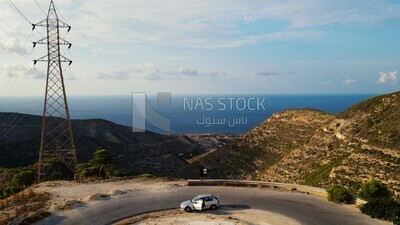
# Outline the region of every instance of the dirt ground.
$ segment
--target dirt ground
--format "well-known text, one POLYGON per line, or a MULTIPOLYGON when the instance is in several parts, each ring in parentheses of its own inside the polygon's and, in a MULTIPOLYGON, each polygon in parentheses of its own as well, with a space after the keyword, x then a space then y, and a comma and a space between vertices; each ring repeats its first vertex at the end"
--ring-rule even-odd
MULTIPOLYGON (((54 181, 42 183, 33 189, 38 192, 44 191, 51 194, 50 205, 49 212, 60 210, 67 210, 79 207, 86 202, 108 199, 112 196, 124 194, 128 192, 142 191, 142 190, 162 192, 181 187, 186 185, 187 181, 166 181, 159 179, 133 179, 126 180, 107 182, 79 183, 71 181, 54 181)), ((299 224, 294 220, 278 214, 253 209, 227 206, 223 206, 215 211, 210 210, 191 212, 193 213, 187 213, 180 210, 170 210, 142 215, 124 220, 118 223, 118 225, 126 225, 130 224, 149 225, 164 224, 177 225, 181 224, 190 225, 245 225, 249 224, 272 225, 276 224, 283 225, 295 225, 299 224)))
POLYGON ((224 206, 214 211, 209 210, 192 212, 193 213, 187 213, 180 210, 171 210, 146 214, 133 217, 117 223, 114 225, 161 225, 159 224, 168 225, 251 225, 255 224, 262 225, 299 225, 301 224, 292 219, 281 215, 269 212, 252 209, 242 208, 231 208, 228 206, 224 206))
POLYGON ((78 207, 83 203, 104 199, 108 199, 112 196, 123 194, 128 192, 132 192, 145 190, 150 191, 155 191, 159 192, 181 187, 186 185, 187 181, 164 181, 160 179, 132 179, 128 180, 105 182, 81 183, 71 181, 56 181, 44 182, 33 188, 35 192, 41 192, 43 191, 51 194, 52 196, 49 202, 50 203, 50 207, 49 211, 63 210, 78 207))

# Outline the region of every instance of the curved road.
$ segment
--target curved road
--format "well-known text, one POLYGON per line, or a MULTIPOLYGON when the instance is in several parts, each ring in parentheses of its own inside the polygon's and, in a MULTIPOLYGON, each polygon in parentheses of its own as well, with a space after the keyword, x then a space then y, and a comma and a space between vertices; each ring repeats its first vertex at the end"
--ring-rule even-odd
POLYGON ((53 215, 35 224, 46 225, 54 224, 73 225, 79 224, 84 225, 98 225, 109 224, 117 220, 133 215, 155 210, 159 210, 179 207, 180 203, 202 193, 211 193, 220 196, 222 206, 220 210, 224 210, 223 205, 234 205, 250 207, 254 209, 265 210, 283 215, 291 218, 302 224, 315 225, 323 224, 328 225, 333 224, 348 225, 380 225, 378 224, 386 225, 390 223, 370 218, 360 213, 359 210, 351 206, 346 206, 334 204, 327 201, 323 198, 314 196, 297 193, 283 192, 254 188, 216 187, 211 186, 207 187, 186 186, 160 191, 139 191, 129 192, 123 195, 115 196, 108 200, 97 201, 69 211, 64 211, 53 215))

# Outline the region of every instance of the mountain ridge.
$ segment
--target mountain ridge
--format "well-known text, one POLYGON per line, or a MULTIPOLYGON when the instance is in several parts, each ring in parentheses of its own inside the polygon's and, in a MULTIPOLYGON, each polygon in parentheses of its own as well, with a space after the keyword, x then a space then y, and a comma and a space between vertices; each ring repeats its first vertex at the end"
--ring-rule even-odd
MULTIPOLYGON (((169 135, 159 134, 147 131, 142 133, 133 133, 131 128, 101 119, 80 120, 71 120, 72 124, 78 159, 78 163, 85 162, 91 159, 95 150, 100 149, 108 149, 116 159, 118 167, 130 170, 136 174, 149 173, 160 176, 167 176, 187 164, 187 159, 203 153, 208 147, 203 143, 185 135, 169 135)), ((37 162, 39 153, 41 124, 42 124, 42 117, 33 115, 10 113, 0 113, 0 129, 8 134, 0 140, 0 167, 11 168, 28 166, 37 162), (22 118, 16 126, 1 127, 2 124, 7 124, 17 115, 22 118), (4 129, 12 129, 7 131, 4 129)), ((216 135, 217 140, 219 144, 226 142, 223 138, 216 135)), ((207 143, 207 136, 202 136, 198 138, 207 143)), ((209 146, 213 146, 212 142, 209 146)))
POLYGON ((186 177, 193 176, 196 167, 203 166, 209 168, 210 176, 217 178, 250 179, 303 184, 327 188, 336 183, 342 183, 353 191, 357 190, 361 182, 371 179, 377 179, 388 185, 398 198, 400 194, 400 92, 375 97, 359 103, 340 113, 335 115, 312 109, 290 109, 275 114, 254 129, 236 138, 232 142, 198 162, 180 171, 180 175, 186 177))

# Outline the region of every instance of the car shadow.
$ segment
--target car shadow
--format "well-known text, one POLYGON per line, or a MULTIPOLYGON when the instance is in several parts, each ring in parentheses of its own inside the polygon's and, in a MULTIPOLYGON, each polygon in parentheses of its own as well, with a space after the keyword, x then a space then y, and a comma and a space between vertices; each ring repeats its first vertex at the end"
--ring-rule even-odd
POLYGON ((248 205, 221 205, 218 209, 214 210, 209 209, 205 210, 198 211, 194 211, 194 213, 200 213, 198 214, 204 213, 218 215, 229 215, 233 214, 231 212, 233 211, 250 209, 252 208, 248 205))

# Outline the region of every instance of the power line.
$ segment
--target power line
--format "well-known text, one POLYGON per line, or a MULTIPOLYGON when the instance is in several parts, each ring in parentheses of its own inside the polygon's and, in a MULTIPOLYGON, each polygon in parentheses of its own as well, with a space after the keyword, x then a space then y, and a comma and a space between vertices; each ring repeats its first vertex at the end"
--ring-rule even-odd
POLYGON ((21 121, 25 116, 25 114, 23 115, 21 115, 17 113, 15 113, 14 117, 11 117, 12 115, 9 116, 7 120, 4 124, 3 126, 5 127, 0 133, 0 139, 1 139, 11 132, 21 121), (18 118, 19 117, 21 118, 18 118), (7 129, 8 128, 10 129, 7 129))
POLYGON ((56 9, 57 10, 59 15, 60 15, 63 20, 63 22, 67 23, 67 22, 61 13, 56 5, 54 5, 56 9))
POLYGON ((19 35, 30 42, 32 41, 30 40, 26 37, 26 36, 22 34, 17 30, 7 23, 2 19, 0 17, 0 21, 1 21, 11 29, 18 33, 19 35))
MULTIPOLYGON (((3 120, 3 125, 1 126, 5 125, 5 128, 2 130, 0 130, 0 139, 4 138, 7 135, 18 125, 19 125, 26 115, 14 114, 14 116, 10 115, 8 119, 6 119, 5 124, 3 120)), ((33 25, 32 24, 24 14, 18 8, 11 0, 8 0, 8 2, 5 0, 7 4, 11 7, 19 14, 31 25, 33 25)), ((19 51, 13 49, 9 47, 2 43, 0 43, 0 45, 4 48, 17 54, 29 60, 31 60, 31 59, 19 51)), ((10 25, 0 18, 1 21, 10 28, 16 32, 25 39, 31 42, 28 38, 23 35, 18 31, 10 25)), ((35 1, 37 5, 44 14, 46 15, 36 0, 35 1)), ((40 35, 44 37, 39 31, 37 31, 40 35)), ((27 79, 26 78, 25 76, 23 82, 27 79)), ((2 116, 1 114, 0 119, 2 116)))
MULTIPOLYGON (((5 2, 19 14, 31 25, 33 24, 27 19, 27 18, 18 8, 11 0, 4 0, 5 2)), ((39 34, 44 38, 45 36, 37 30, 36 30, 38 33, 39 34)))
MULTIPOLYGON (((20 114, 15 114, 14 117, 9 116, 7 120, 6 118, 4 123, 3 123, 6 127, 0 133, 0 139, 3 138, 5 133, 8 133, 8 131, 13 129, 17 123, 13 123, 18 120, 17 119, 19 115, 20 114), (8 130, 6 128, 8 127, 12 127, 12 128, 8 130)), ((17 96, 16 95, 24 84, 26 80, 26 76, 24 76, 21 84, 16 88, 16 93, 15 91, 14 97, 17 96)), ((13 97, 11 100, 10 106, 13 101, 14 103, 14 99, 13 97)))
POLYGON ((22 53, 12 49, 12 48, 9 47, 1 43, 0 44, 0 45, 9 50, 25 58, 29 60, 31 60, 31 59, 22 53))
POLYGON ((46 14, 42 8, 41 7, 36 0, 34 0, 37 5, 43 13, 45 16, 46 14))
POLYGON ((8 0, 11 4, 14 9, 15 10, 27 21, 30 25, 32 24, 27 18, 18 8, 11 0, 8 0))
MULTIPOLYGON (((7 115, 3 113, 4 114, 0 114, 0 140, 4 138, 17 127, 20 126, 21 121, 25 118, 27 114, 21 114, 17 113, 8 115, 7 119, 7 115), (4 116, 5 118, 2 117, 4 116)), ((18 92, 19 92, 24 85, 28 77, 24 76, 23 77, 22 83, 19 83, 15 88, 16 80, 18 79, 14 79, 14 84, 12 85, 8 85, 11 87, 10 90, 16 90, 13 97, 9 101, 6 105, 12 105, 18 92)), ((28 89, 28 95, 26 96, 30 96, 38 91, 40 87, 38 84, 38 86, 30 85, 28 89)))
MULTIPOLYGON (((4 129, 0 131, 0 140, 4 138, 5 137, 18 126, 19 126, 21 122, 27 115, 27 113, 21 114, 16 113, 15 116, 12 121, 8 123, 10 120, 11 114, 10 116, 6 123, 4 123, 5 128, 4 129), (17 119, 19 115, 19 117, 21 118, 17 119), (9 128, 8 130, 6 129, 9 128)), ((30 86, 30 92, 33 90, 35 91, 33 93, 40 89, 38 85, 35 89, 33 89, 31 88, 34 86, 30 86)), ((3 114, 0 114, 0 118, 1 118, 3 114)), ((2 126, 4 125, 0 125, 0 127, 2 126)), ((22 86, 21 84, 20 88, 22 86)))

